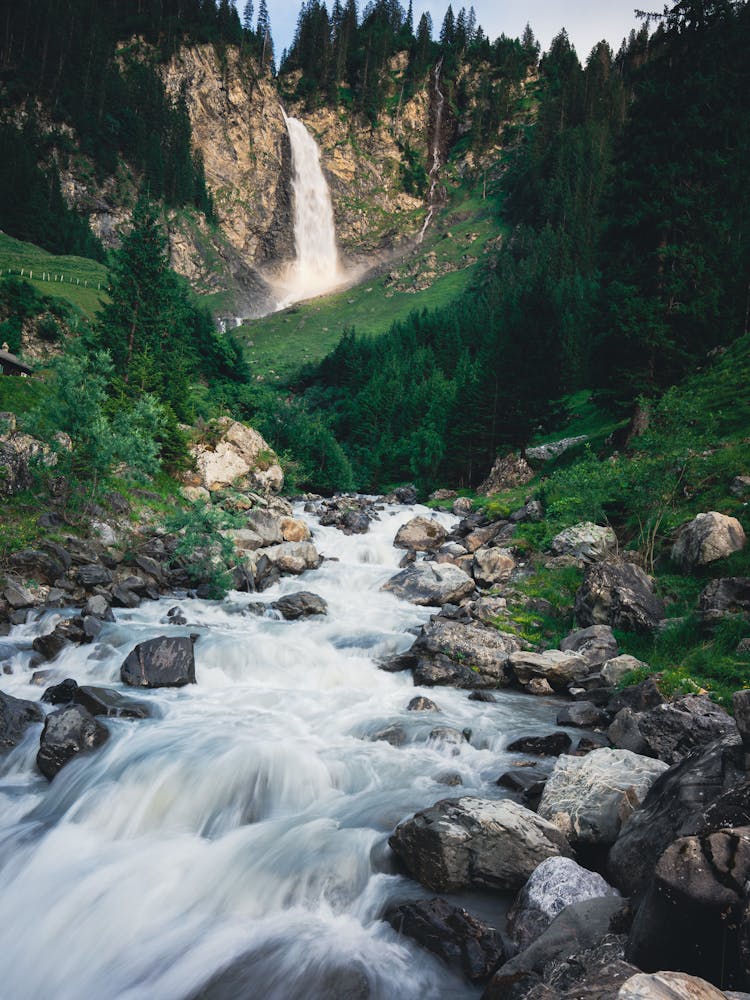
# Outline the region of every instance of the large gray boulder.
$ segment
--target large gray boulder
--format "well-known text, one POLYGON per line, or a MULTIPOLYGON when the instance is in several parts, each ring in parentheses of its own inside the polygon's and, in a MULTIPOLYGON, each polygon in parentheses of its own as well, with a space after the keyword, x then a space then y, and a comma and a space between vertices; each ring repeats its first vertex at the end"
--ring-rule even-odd
POLYGON ((409 566, 386 582, 381 589, 392 593, 399 598, 421 606, 431 606, 438 607, 450 603, 457 603, 474 592, 475 584, 472 578, 459 568, 450 564, 438 564, 422 562, 409 566))
POLYGON ((555 536, 550 545, 552 553, 557 556, 568 555, 588 563, 598 562, 604 560, 617 550, 617 539, 614 532, 610 527, 597 525, 591 522, 583 522, 565 529, 555 536))
POLYGON ((667 764, 626 751, 603 748, 592 752, 584 757, 563 756, 558 758, 542 795, 538 810, 540 816, 551 822, 574 844, 605 846, 614 843, 626 818, 640 805, 656 778, 667 769, 667 764))
POLYGON ((671 553, 672 559, 686 572, 724 558, 742 549, 746 543, 746 536, 741 524, 736 518, 727 516, 715 511, 699 514, 691 521, 682 527, 671 553))
POLYGON ((79 705, 73 705, 54 712, 47 717, 40 739, 40 748, 37 755, 37 766, 44 776, 51 779, 71 760, 79 754, 91 752, 109 739, 109 731, 105 726, 79 705))
POLYGON ((388 843, 415 878, 434 891, 447 892, 476 887, 508 890, 519 888, 539 864, 548 857, 571 854, 567 841, 557 828, 521 805, 509 800, 499 801, 465 797, 460 799, 444 800, 399 824, 388 843))
POLYGON ((189 637, 177 637, 161 636, 136 645, 123 663, 120 672, 121 680, 129 686, 150 688, 165 687, 177 687, 196 682, 193 643, 189 637))
POLYGON ((619 892, 611 886, 598 874, 583 868, 570 858, 552 857, 541 863, 518 894, 508 914, 508 924, 510 935, 521 952, 544 932, 558 914, 567 906, 589 899, 612 896, 619 897, 619 892))
POLYGON ((44 714, 39 705, 34 702, 15 698, 5 693, 0 690, 0 753, 6 752, 21 742, 28 727, 44 720, 44 714))
POLYGON ((514 637, 478 623, 465 623, 438 618, 424 627, 409 653, 417 658, 414 670, 415 683, 428 686, 451 686, 473 689, 498 688, 509 683, 506 669, 510 654, 518 648, 519 642, 514 637))
POLYGON ((290 621, 313 616, 327 615, 327 602, 318 595, 305 591, 301 591, 281 597, 270 606, 277 610, 283 618, 290 621))
POLYGON ((654 593, 651 579, 643 570, 631 563, 603 562, 587 566, 582 584, 576 596, 575 615, 579 624, 583 626, 602 624, 631 631, 646 632, 653 631, 666 616, 664 604, 654 593))
POLYGON ((281 574, 298 575, 310 569, 315 569, 321 564, 321 557, 313 542, 282 542, 282 543, 258 549, 248 554, 248 558, 251 563, 257 565, 264 556, 270 562, 271 566, 276 567, 281 574))
POLYGON ((510 668, 520 684, 526 686, 535 678, 545 679, 554 691, 564 691, 571 685, 589 676, 592 672, 590 665, 579 653, 549 650, 542 653, 520 651, 510 654, 510 668))
POLYGON ((483 547, 475 551, 472 564, 472 575, 479 586, 483 588, 490 588, 508 580, 516 567, 516 563, 512 554, 508 549, 483 547))
POLYGON ((736 724, 724 709, 704 695, 688 695, 655 707, 637 717, 637 727, 645 745, 644 753, 671 764, 678 762, 695 749, 737 732, 736 724))
POLYGON ((592 668, 600 666, 613 657, 617 656, 618 650, 618 645, 610 625, 599 624, 576 630, 563 639, 560 644, 560 650, 567 652, 574 652, 582 656, 592 668))
POLYGON ((394 540, 394 546, 400 548, 415 552, 429 552, 436 551, 442 546, 446 539, 446 531, 437 520, 420 516, 413 518, 400 527, 394 540))

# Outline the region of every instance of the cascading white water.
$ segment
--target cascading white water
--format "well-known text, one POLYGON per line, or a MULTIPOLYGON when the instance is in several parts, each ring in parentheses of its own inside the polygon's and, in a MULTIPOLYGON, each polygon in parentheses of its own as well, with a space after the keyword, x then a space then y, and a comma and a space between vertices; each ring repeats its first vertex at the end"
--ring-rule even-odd
POLYGON ((428 195, 428 212, 417 240, 418 245, 422 243, 426 232, 434 216, 438 201, 437 194, 441 165, 441 144, 442 122, 445 98, 441 88, 440 81, 443 61, 441 57, 435 67, 434 74, 435 102, 435 123, 432 148, 432 162, 429 174, 430 185, 428 195))
MULTIPOLYGON (((346 536, 309 518, 319 551, 333 558, 302 578, 287 578, 260 597, 265 601, 305 588, 328 601, 329 616, 291 623, 246 613, 255 595, 231 594, 223 603, 171 599, 123 611, 92 646, 67 648, 53 665, 59 677, 120 688, 119 665, 135 643, 159 634, 196 634, 197 685, 136 693, 157 712, 150 721, 106 720, 111 737, 101 749, 70 762, 49 785, 33 767, 41 725, 32 726, 21 745, 0 760, 0 996, 5 1000, 250 1000, 394 1000, 466 1000, 479 992, 381 919, 387 903, 426 895, 416 883, 395 871, 386 839, 402 818, 452 794, 501 796, 495 780, 512 760, 502 749, 511 737, 552 727, 557 705, 505 691, 495 705, 468 700, 465 690, 413 688, 411 675, 378 671, 376 658, 409 648, 412 630, 431 614, 380 590, 403 554, 391 544, 399 526, 424 508, 388 507, 366 536, 346 536), (428 738, 435 724, 472 729, 471 743, 453 746, 428 738), (407 730, 407 743, 399 747, 369 739, 381 727, 398 722, 407 730), (441 715, 405 711, 410 698, 423 692, 439 703, 441 715), (166 623, 165 611, 177 602, 189 624, 181 628, 166 623), (448 771, 458 775, 463 787, 449 790, 438 779, 448 771)), ((29 683, 30 644, 42 623, 17 626, 3 642, 17 649, 1 688, 16 697, 38 699, 40 690, 29 683)), ((491 920, 505 904, 490 895, 460 902, 491 920)))
POLYGON ((341 264, 337 245, 333 209, 328 185, 322 170, 318 145, 300 120, 284 115, 291 145, 293 177, 295 258, 281 279, 282 295, 279 309, 298 301, 323 294, 341 285, 346 279, 341 264))

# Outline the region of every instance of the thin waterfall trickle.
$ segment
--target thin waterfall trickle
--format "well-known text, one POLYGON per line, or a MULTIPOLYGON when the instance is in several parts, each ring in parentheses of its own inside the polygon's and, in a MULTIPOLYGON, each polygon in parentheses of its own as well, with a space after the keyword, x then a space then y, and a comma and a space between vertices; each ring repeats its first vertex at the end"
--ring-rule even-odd
POLYGON ((434 216, 439 201, 438 194, 438 188, 441 165, 441 145, 442 123, 445 98, 440 85, 440 80, 443 60, 442 56, 435 67, 434 74, 435 102, 435 121, 432 150, 432 162, 429 174, 430 184, 428 196, 428 212, 417 240, 418 245, 422 243, 426 232, 434 216))
POLYGON ((282 300, 279 304, 280 308, 300 300, 323 294, 340 285, 346 280, 338 252, 332 203, 329 188, 320 163, 320 150, 302 121, 285 116, 291 146, 293 175, 295 258, 281 279, 282 300))

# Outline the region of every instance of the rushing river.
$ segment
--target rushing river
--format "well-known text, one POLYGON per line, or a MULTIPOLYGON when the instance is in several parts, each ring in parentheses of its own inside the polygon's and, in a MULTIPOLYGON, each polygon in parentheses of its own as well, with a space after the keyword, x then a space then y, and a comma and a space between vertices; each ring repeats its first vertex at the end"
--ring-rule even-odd
MULTIPOLYGON (((387 903, 431 895, 397 870, 386 840, 400 819, 440 799, 459 795, 502 796, 495 781, 510 761, 502 749, 512 737, 551 729, 557 706, 551 701, 503 691, 495 705, 469 701, 465 690, 414 689, 411 674, 387 674, 376 667, 376 659, 409 648, 413 630, 431 614, 379 590, 403 556, 391 543, 399 526, 423 508, 387 507, 365 536, 346 536, 309 518, 316 545, 331 560, 300 578, 287 578, 260 597, 265 602, 305 588, 328 601, 329 616, 290 623, 244 611, 256 595, 231 594, 224 602, 164 600, 121 612, 94 645, 67 648, 54 664, 59 676, 120 689, 119 667, 136 642, 161 634, 200 634, 196 649, 196 686, 128 693, 152 703, 156 717, 145 721, 105 720, 112 736, 102 749, 69 763, 50 784, 34 769, 40 726, 32 726, 22 744, 0 761, 0 999, 9 1000, 412 1000, 475 997, 479 993, 381 919, 387 903), (435 725, 472 729, 471 742, 458 746, 428 738, 435 725), (404 747, 370 739, 371 735, 395 721, 406 727, 410 738, 404 747), (406 712, 407 703, 418 692, 435 699, 443 713, 406 712), (189 622, 182 628, 163 624, 167 610, 177 602, 189 622), (449 772, 460 775, 462 788, 449 788, 435 780, 449 772)), ((0 678, 3 690, 20 698, 39 699, 24 663, 32 637, 53 627, 48 620, 15 628, 8 641, 20 644, 12 675, 0 678)), ((474 899, 474 911, 486 916, 502 906, 488 894, 474 899)))

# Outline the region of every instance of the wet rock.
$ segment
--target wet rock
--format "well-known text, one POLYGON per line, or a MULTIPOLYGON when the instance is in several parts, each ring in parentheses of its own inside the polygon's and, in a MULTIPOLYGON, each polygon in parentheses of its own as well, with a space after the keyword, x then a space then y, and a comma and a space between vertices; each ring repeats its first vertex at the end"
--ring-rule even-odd
POLYGON ((404 727, 399 724, 392 724, 375 731, 368 738, 373 742, 386 742, 395 747, 399 747, 405 745, 408 740, 408 736, 404 727))
POLYGON ((579 739, 574 752, 578 756, 582 756, 595 750, 612 747, 610 741, 606 735, 602 733, 591 733, 593 734, 583 736, 579 739))
POLYGON ((161 687, 177 687, 196 682, 193 643, 189 637, 174 637, 160 636, 137 645, 128 656, 122 665, 120 673, 122 682, 131 686, 152 688, 161 687))
POLYGON ((520 738, 510 743, 506 749, 510 752, 514 752, 542 756, 558 756, 568 750, 572 743, 570 736, 563 732, 556 732, 545 736, 533 736, 520 738))
POLYGON ((589 522, 582 522, 566 529, 559 533, 552 541, 550 547, 553 554, 557 556, 568 555, 588 563, 603 561, 617 549, 617 539, 613 530, 609 527, 600 526, 589 522))
POLYGON ((390 503, 408 506, 416 504, 418 500, 418 492, 416 486, 412 483, 397 488, 388 496, 383 498, 385 503, 390 503))
POLYGON ((80 706, 74 705, 53 712, 47 717, 40 739, 40 747, 37 757, 37 766, 44 776, 51 780, 61 768, 78 754, 90 752, 102 745, 110 737, 106 727, 80 706))
POLYGON ((549 650, 542 653, 522 651, 512 653, 510 657, 510 668, 520 684, 526 686, 534 678, 545 679, 554 691, 565 691, 568 686, 585 677, 591 672, 590 666, 583 657, 576 653, 557 650, 549 650))
POLYGON ((0 753, 6 752, 21 742, 28 727, 33 724, 44 721, 44 713, 35 702, 15 698, 5 693, 0 690, 0 753))
POLYGON ((414 674, 415 684, 433 686, 437 685, 473 688, 498 688, 508 683, 506 668, 510 652, 519 647, 515 637, 505 635, 492 628, 475 623, 456 622, 439 618, 424 626, 410 652, 418 659, 414 674))
POLYGON ((566 706, 557 713, 556 724, 566 726, 589 728, 605 725, 610 721, 608 715, 591 702, 583 700, 566 706))
POLYGON ((620 988, 616 1000, 726 1000, 726 994, 710 983, 682 972, 663 971, 652 974, 639 973, 628 979, 620 988))
POLYGON ((461 776, 454 772, 447 772, 436 776, 434 779, 435 782, 449 787, 454 787, 461 786, 463 783, 461 776))
POLYGON ((520 887, 536 867, 548 857, 559 855, 569 856, 571 852, 567 842, 558 829, 529 810, 509 800, 497 801, 470 798, 442 801, 399 824, 388 843, 414 877, 433 891, 458 891, 472 886, 485 888, 508 889, 520 887))
POLYGON ((453 727, 445 726, 440 726, 432 729, 428 736, 431 741, 440 742, 457 745, 470 741, 471 734, 471 730, 466 729, 462 731, 453 727))
POLYGON ((32 648, 47 660, 54 660, 64 648, 71 644, 76 644, 86 641, 87 637, 81 618, 73 618, 60 621, 50 633, 35 638, 32 643, 32 648))
POLYGON ((410 651, 394 655, 382 661, 378 665, 378 669, 391 673, 396 673, 414 669, 417 664, 417 657, 410 651))
POLYGON ((179 607, 175 606, 168 610, 166 617, 170 624, 177 626, 183 626, 187 624, 187 619, 182 611, 179 607))
POLYGON ((671 556, 684 572, 690 572, 696 568, 707 565, 741 550, 746 543, 745 533, 739 521, 735 518, 714 511, 699 514, 681 529, 676 542, 672 549, 671 556))
POLYGON ((648 746, 640 730, 638 722, 640 717, 629 708, 623 708, 617 714, 608 729, 607 734, 613 746, 619 749, 625 749, 637 754, 647 755, 648 746))
POLYGON ((526 801, 531 801, 540 797, 549 774, 536 767, 524 767, 522 768, 514 768, 503 773, 497 780, 497 784, 519 794, 526 801))
POLYGON ((541 863, 518 894, 508 914, 509 933, 521 952, 546 930, 558 914, 567 906, 594 898, 619 897, 619 892, 611 886, 599 875, 580 866, 570 858, 552 857, 541 863))
POLYGON ((94 716, 103 716, 142 719, 151 717, 152 713, 150 706, 142 702, 137 701, 110 689, 93 686, 79 686, 73 678, 67 678, 58 684, 47 688, 42 696, 41 701, 48 704, 61 705, 77 704, 94 716))
POLYGON ((389 910, 384 917, 397 932, 415 940, 421 945, 439 956, 450 966, 457 969, 473 982, 485 981, 503 961, 505 954, 501 938, 495 929, 470 915, 467 911, 442 899, 437 898, 403 903, 389 910))
POLYGON ((667 768, 664 763, 623 750, 599 749, 583 757, 561 756, 556 762, 543 794, 538 811, 540 816, 556 825, 571 843, 598 846, 614 844, 622 825, 629 815, 642 803, 655 780, 667 768))
POLYGON ((591 667, 598 667, 618 654, 618 646, 611 627, 607 625, 599 624, 576 630, 568 635, 560 644, 560 650, 567 652, 574 652, 582 656, 591 667))
POLYGON ((553 696, 554 692, 548 681, 545 678, 533 677, 525 687, 526 692, 534 696, 541 697, 553 696))
POLYGON ((646 744, 648 754, 673 765, 693 750, 735 733, 737 729, 734 721, 724 709, 714 703, 706 695, 688 695, 660 705, 637 717, 638 729, 646 744))
POLYGON ((108 599, 102 595, 92 595, 87 601, 84 610, 84 615, 99 619, 102 621, 113 622, 115 619, 108 599))
POLYGON ((631 631, 646 632, 653 631, 664 618, 666 613, 663 602, 654 594, 651 580, 641 569, 630 563, 602 562, 587 566, 583 582, 576 596, 575 613, 577 621, 583 626, 605 624, 631 631))
POLYGON ((421 606, 441 606, 448 603, 458 603, 474 591, 475 584, 471 577, 455 566, 449 565, 437 565, 430 563, 416 563, 392 577, 381 589, 392 593, 397 597, 421 606))
POLYGON ((441 711, 435 702, 423 696, 416 696, 411 700, 407 706, 407 711, 428 711, 439 712, 441 711))
POLYGON ((368 532, 371 524, 371 518, 365 511, 358 511, 348 510, 341 515, 337 522, 337 526, 346 534, 364 534, 368 532))
POLYGON ((735 577, 711 580, 700 595, 699 604, 700 612, 703 620, 706 624, 711 625, 716 623, 728 615, 741 614, 750 622, 750 577, 735 577))
POLYGON ((417 516, 400 527, 394 540, 394 547, 405 549, 417 552, 431 552, 436 551, 444 544, 446 537, 446 531, 438 521, 421 516, 417 516))
POLYGON ((313 616, 326 615, 328 607, 326 600, 313 593, 303 591, 281 597, 270 606, 276 609, 285 620, 296 620, 313 616))
POLYGON ((132 609, 139 607, 142 599, 132 590, 122 584, 116 584, 112 589, 112 604, 117 607, 132 609))
POLYGON ((496 697, 487 691, 479 690, 474 690, 468 695, 468 700, 484 703, 496 703, 497 701, 496 697))
POLYGON ((509 550, 500 548, 480 548, 474 552, 472 567, 472 574, 479 587, 488 588, 495 586, 508 580, 516 567, 515 559, 509 550))

